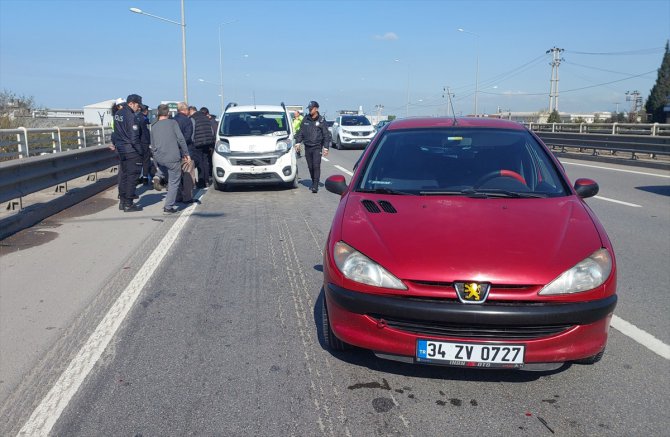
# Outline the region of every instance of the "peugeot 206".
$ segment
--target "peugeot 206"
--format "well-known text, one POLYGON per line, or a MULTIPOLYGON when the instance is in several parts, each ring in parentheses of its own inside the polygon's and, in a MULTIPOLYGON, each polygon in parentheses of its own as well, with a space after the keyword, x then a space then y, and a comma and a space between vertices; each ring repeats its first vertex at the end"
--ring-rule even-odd
POLYGON ((420 118, 395 121, 387 126, 365 150, 348 185, 341 174, 326 179, 326 190, 341 195, 324 251, 324 297, 321 310, 325 344, 336 351, 351 345, 371 350, 379 357, 409 362, 483 368, 504 368, 532 370, 555 370, 567 362, 591 364, 600 360, 605 350, 610 320, 617 302, 615 255, 607 233, 584 199, 598 194, 598 184, 590 179, 578 179, 571 185, 560 162, 534 133, 515 122, 481 118, 420 118))

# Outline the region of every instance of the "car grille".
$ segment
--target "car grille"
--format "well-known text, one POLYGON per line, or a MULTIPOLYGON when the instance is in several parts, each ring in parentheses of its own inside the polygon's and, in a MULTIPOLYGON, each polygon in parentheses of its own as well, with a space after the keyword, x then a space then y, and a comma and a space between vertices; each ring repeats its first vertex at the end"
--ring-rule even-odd
POLYGON ((277 158, 271 157, 266 158, 262 158, 242 159, 231 158, 230 161, 231 165, 240 166, 257 166, 274 165, 277 158))
POLYGON ((359 131, 358 131, 351 132, 351 135, 354 136, 368 136, 373 133, 372 132, 368 132, 364 131, 360 132, 359 131))
POLYGON ((374 314, 367 314, 379 323, 382 319, 388 327, 394 329, 415 334, 443 337, 482 339, 526 340, 546 337, 558 334, 572 328, 573 325, 537 325, 529 326, 467 325, 414 320, 397 318, 389 318, 374 314))
POLYGON ((233 175, 235 180, 265 180, 277 178, 277 176, 273 173, 238 173, 233 175))

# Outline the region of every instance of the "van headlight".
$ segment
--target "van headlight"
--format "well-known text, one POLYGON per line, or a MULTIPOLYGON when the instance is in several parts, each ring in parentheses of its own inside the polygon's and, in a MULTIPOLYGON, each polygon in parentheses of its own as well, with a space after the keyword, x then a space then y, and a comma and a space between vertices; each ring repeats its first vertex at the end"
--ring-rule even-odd
POLYGON ((283 140, 278 140, 276 144, 276 151, 278 152, 285 153, 291 150, 292 145, 290 140, 286 139, 281 139, 283 140))
POLYGON ((609 278, 612 268, 612 258, 607 249, 601 248, 585 259, 578 263, 573 267, 563 273, 542 289, 538 294, 541 295, 554 295, 576 293, 591 290, 603 284, 609 278))
POLYGON ((215 145, 215 151, 220 154, 223 155, 227 155, 231 153, 230 149, 230 145, 228 141, 222 140, 218 140, 215 145))
POLYGON ((345 243, 340 241, 334 245, 333 256, 338 269, 342 272, 344 276, 353 281, 378 287, 407 290, 407 288, 401 281, 382 267, 364 255, 345 243))

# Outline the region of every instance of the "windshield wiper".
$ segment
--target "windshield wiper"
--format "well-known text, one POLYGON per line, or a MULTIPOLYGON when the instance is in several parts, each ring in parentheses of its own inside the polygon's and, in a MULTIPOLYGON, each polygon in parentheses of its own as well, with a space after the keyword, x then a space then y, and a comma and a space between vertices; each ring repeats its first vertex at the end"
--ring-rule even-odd
POLYGON ((490 190, 477 190, 469 188, 471 189, 444 191, 423 191, 419 193, 422 195, 445 195, 458 196, 460 195, 472 198, 508 197, 511 198, 544 198, 548 196, 542 194, 518 192, 503 190, 492 189, 490 190))
POLYGON ((382 194, 399 195, 416 195, 413 193, 405 192, 391 189, 389 188, 377 188, 373 189, 360 189, 356 190, 357 192, 368 193, 382 194))

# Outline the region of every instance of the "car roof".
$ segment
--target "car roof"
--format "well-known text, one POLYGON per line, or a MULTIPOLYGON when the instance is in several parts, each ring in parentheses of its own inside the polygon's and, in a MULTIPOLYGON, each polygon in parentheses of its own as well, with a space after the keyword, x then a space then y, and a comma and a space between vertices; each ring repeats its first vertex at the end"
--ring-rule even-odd
POLYGON ((271 112, 285 112, 285 110, 282 106, 278 105, 246 105, 242 106, 232 106, 225 111, 226 113, 247 112, 259 112, 257 111, 264 112, 262 111, 271 112))
POLYGON ((494 118, 476 117, 418 117, 414 118, 397 119, 388 124, 387 130, 395 130, 421 128, 444 127, 468 127, 501 128, 519 130, 526 130, 525 126, 521 123, 494 118))

